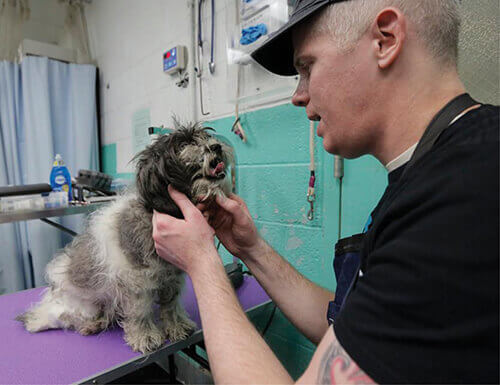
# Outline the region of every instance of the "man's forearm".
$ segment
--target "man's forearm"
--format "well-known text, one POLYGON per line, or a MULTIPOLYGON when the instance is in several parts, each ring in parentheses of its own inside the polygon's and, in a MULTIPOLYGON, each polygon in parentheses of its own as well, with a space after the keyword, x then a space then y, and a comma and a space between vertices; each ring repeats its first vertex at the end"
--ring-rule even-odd
POLYGON ((190 274, 196 295, 201 317, 205 341, 212 371, 216 383, 244 384, 249 383, 255 384, 268 383, 293 383, 291 378, 268 346, 250 322, 241 308, 218 256, 210 256, 206 258, 205 262, 190 274))
POLYGON ((261 240, 259 246, 243 260, 249 269, 280 309, 295 326, 313 342, 317 344, 324 335, 328 327, 326 315, 329 301, 333 300, 334 294, 310 281, 302 275, 282 257, 271 248, 265 241, 261 240))

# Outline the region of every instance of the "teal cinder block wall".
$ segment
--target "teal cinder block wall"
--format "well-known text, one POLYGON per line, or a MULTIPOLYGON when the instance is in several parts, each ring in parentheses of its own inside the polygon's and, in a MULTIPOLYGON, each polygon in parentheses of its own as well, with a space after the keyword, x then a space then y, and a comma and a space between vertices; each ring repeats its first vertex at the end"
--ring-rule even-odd
MULTIPOLYGON (((345 174, 342 185, 333 176, 333 156, 324 151, 321 139, 316 137, 315 144, 316 190, 315 217, 311 222, 307 218, 309 204, 306 199, 309 176, 309 122, 303 109, 287 104, 246 113, 239 116, 249 141, 244 143, 230 131, 235 117, 219 119, 204 124, 215 129, 217 134, 225 137, 234 147, 236 155, 237 193, 246 201, 260 234, 282 255, 306 277, 333 292, 336 285, 332 266, 334 245, 338 239, 340 225, 342 237, 361 232, 368 216, 382 194, 386 184, 386 171, 374 158, 368 156, 345 162, 345 174), (340 202, 340 187, 342 187, 342 202, 340 202), (342 214, 339 220, 339 207, 342 214)), ((270 346, 293 377, 298 378, 306 368, 316 347, 294 328, 281 312, 277 311, 265 337, 270 346)), ((118 177, 131 177, 131 174, 122 175, 116 174, 116 146, 112 144, 102 147, 103 171, 118 177)), ((220 253, 225 263, 231 261, 232 256, 221 247, 220 253)), ((261 326, 266 320, 256 320, 261 326)))

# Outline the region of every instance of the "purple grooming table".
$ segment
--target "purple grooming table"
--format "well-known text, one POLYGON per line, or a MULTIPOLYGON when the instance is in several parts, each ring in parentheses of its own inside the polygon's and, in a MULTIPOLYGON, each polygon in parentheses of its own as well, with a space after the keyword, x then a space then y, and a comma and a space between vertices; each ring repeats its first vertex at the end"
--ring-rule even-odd
MULTIPOLYGON (((200 329, 184 341, 173 343, 168 342, 156 352, 146 355, 132 351, 123 339, 123 330, 117 327, 93 336, 82 336, 73 331, 63 330, 50 330, 33 334, 26 331, 20 322, 14 320, 15 316, 21 313, 33 303, 39 301, 43 288, 27 290, 7 295, 0 296, 0 384, 64 384, 85 382, 100 383, 112 380, 179 351, 203 339, 199 312, 191 281, 187 278, 182 300, 187 312, 200 329)), ((255 313, 263 310, 270 302, 269 297, 253 277, 245 276, 244 282, 238 290, 237 294, 243 309, 248 313, 255 313)))

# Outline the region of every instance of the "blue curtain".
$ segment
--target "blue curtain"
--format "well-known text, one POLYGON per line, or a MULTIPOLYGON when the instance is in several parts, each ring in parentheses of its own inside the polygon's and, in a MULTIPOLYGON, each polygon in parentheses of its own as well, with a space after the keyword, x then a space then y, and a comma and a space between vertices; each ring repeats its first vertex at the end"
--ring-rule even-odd
MULTIPOLYGON (((48 182, 53 160, 56 153, 60 153, 73 176, 81 169, 98 169, 98 147, 95 90, 96 67, 89 65, 68 64, 40 57, 26 57, 20 65, 0 61, 0 124, 2 160, 4 164, 0 164, 0 185, 9 184, 24 184, 48 182), (2 179, 1 171, 8 176, 2 179)), ((0 268, 3 272, 0 276, 0 287, 4 286, 7 292, 29 287, 44 285, 44 270, 47 263, 52 257, 69 239, 58 230, 36 220, 13 225, 0 225, 0 241, 10 242, 10 248, 0 248, 0 261, 12 261, 0 268), (17 278, 10 278, 14 282, 6 283, 5 276, 14 277, 17 273, 17 278)), ((60 218, 61 223, 77 232, 81 232, 82 216, 69 216, 60 218)))
MULTIPOLYGON (((19 160, 19 145, 16 128, 21 126, 21 104, 20 70, 18 65, 8 62, 0 62, 0 185, 7 185, 12 184, 17 185, 22 184, 21 170, 19 160)), ((28 257, 25 223, 0 224, 0 294, 24 289, 33 285, 28 257)))

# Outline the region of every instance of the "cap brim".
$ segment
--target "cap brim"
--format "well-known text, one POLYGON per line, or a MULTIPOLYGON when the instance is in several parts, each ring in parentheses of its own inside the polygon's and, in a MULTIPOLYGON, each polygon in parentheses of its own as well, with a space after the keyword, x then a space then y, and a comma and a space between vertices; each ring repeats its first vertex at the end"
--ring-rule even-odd
POLYGON ((266 69, 275 74, 283 76, 289 76, 298 75, 294 65, 294 51, 292 39, 292 28, 329 2, 327 0, 319 3, 315 6, 307 9, 304 13, 292 16, 288 22, 275 32, 269 36, 265 42, 251 53, 251 57, 266 69))

